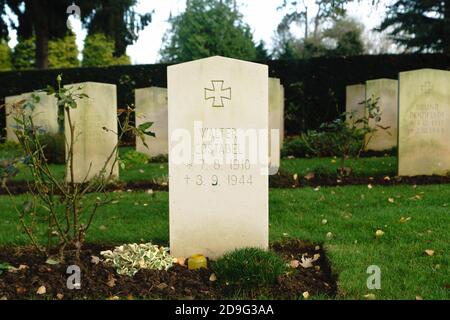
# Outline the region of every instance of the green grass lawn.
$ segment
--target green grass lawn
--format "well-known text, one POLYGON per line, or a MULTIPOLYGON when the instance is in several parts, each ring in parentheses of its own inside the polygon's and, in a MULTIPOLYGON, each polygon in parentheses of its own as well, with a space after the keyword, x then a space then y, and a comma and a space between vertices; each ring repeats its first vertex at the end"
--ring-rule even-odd
MULTIPOLYGON (((370 189, 366 186, 324 187, 316 191, 311 188, 270 190, 270 240, 274 241, 288 237, 295 237, 316 242, 323 242, 335 271, 339 277, 339 299, 364 299, 365 294, 374 293, 377 299, 415 299, 416 295, 428 299, 450 299, 450 291, 444 286, 450 284, 450 255, 448 250, 450 242, 450 185, 409 186, 404 185, 393 187, 374 187, 370 189), (381 290, 368 290, 366 286, 367 277, 366 270, 371 264, 381 267, 381 290), (379 228, 385 232, 383 237, 376 239, 375 232, 379 228), (425 255, 425 249, 435 250, 433 256, 425 255), (411 219, 403 223, 399 222, 402 217, 411 219), (333 238, 326 238, 329 231, 333 234, 333 238)), ((87 238, 89 242, 116 243, 151 241, 168 244, 168 192, 157 192, 152 195, 142 192, 113 194, 119 201, 101 209, 87 238)), ((0 201, 0 245, 23 245, 28 243, 26 237, 18 230, 16 218, 9 197, 1 196, 0 201)), ((19 202, 24 200, 25 195, 14 197, 19 202)))
MULTIPOLYGON (((395 176, 397 171, 397 157, 388 156, 390 157, 375 157, 353 158, 347 159, 344 165, 347 167, 351 167, 354 175, 363 177, 378 176, 395 176)), ((303 176, 312 171, 316 172, 317 171, 327 175, 335 175, 338 169, 341 165, 339 158, 325 157, 327 158, 306 158, 284 159, 281 160, 281 169, 286 172, 294 174, 295 173, 303 176)))
MULTIPOLYGON (((303 176, 312 171, 318 172, 328 175, 335 175, 340 164, 339 159, 329 157, 325 158, 308 158, 282 159, 281 164, 281 171, 293 174, 296 173, 303 176)), ((397 169, 397 162, 396 157, 370 157, 366 158, 360 158, 348 159, 345 165, 351 167, 354 175, 366 177, 375 176, 395 176, 397 169)), ((125 182, 138 181, 159 181, 167 179, 168 173, 168 167, 167 163, 149 163, 147 164, 136 165, 120 170, 120 179, 125 182)), ((23 167, 19 174, 12 180, 17 181, 24 181, 31 180, 31 173, 28 168, 23 167)), ((62 179, 64 175, 64 165, 50 165, 51 171, 62 179)), ((122 156, 131 149, 127 147, 120 150, 122 156)), ((0 159, 3 157, 8 157, 8 155, 0 152, 0 159)))

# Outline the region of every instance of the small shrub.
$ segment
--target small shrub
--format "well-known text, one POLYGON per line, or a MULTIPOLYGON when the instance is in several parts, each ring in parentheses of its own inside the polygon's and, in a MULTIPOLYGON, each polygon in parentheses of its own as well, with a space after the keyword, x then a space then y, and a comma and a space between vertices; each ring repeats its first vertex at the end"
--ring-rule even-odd
POLYGON ((50 133, 46 133, 39 136, 39 140, 43 148, 44 154, 48 162, 54 164, 65 164, 65 137, 63 133, 55 133, 57 134, 50 133))
POLYGON ((276 253, 255 248, 247 248, 236 250, 227 254, 212 264, 213 269, 219 282, 223 284, 244 289, 251 289, 257 287, 269 286, 276 283, 277 278, 288 270, 286 262, 276 253))
POLYGON ((159 156, 152 157, 150 160, 151 163, 167 163, 168 161, 168 156, 166 155, 157 155, 159 156))
POLYGON ((115 248, 114 251, 102 251, 100 254, 106 258, 105 264, 110 265, 115 268, 117 273, 123 275, 133 276, 141 269, 168 270, 173 264, 173 258, 168 254, 169 249, 148 243, 144 244, 126 244, 115 248))
POLYGON ((20 149, 20 144, 12 141, 7 141, 5 142, 0 144, 0 158, 14 158, 19 157, 23 155, 23 152, 21 148, 20 149))
POLYGON ((308 153, 311 153, 310 149, 307 146, 305 142, 300 136, 296 136, 288 139, 285 141, 283 147, 281 151, 281 157, 285 158, 286 157, 290 156, 299 157, 304 157, 308 155, 308 153))
POLYGON ((142 153, 140 153, 134 150, 131 150, 127 152, 122 156, 121 155, 120 164, 123 170, 124 169, 129 169, 136 166, 148 164, 150 160, 148 156, 142 153))

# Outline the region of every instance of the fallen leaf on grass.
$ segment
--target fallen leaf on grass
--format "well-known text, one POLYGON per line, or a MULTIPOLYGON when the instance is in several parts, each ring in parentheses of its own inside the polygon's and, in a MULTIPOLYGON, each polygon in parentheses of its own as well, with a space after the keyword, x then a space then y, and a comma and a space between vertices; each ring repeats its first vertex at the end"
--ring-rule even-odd
POLYGON ((390 203, 394 203, 395 202, 394 198, 388 198, 388 200, 390 203))
POLYGON ((404 218, 406 217, 401 217, 399 221, 401 223, 405 223, 410 220, 411 220, 411 217, 408 217, 404 218))
POLYGON ((64 295, 60 293, 59 292, 56 296, 58 300, 62 300, 64 297, 64 295))
POLYGON ((364 295, 364 299, 365 298, 368 300, 375 300, 376 298, 375 294, 372 293, 364 295))
POLYGON ((379 230, 376 230, 375 234, 376 238, 379 238, 383 236, 384 235, 384 231, 381 230, 381 229, 377 229, 379 230))
POLYGON ((41 288, 40 286, 36 292, 36 294, 41 295, 46 294, 46 288, 45 286, 41 286, 41 288))
POLYGON ((314 178, 315 176, 314 172, 311 172, 307 173, 304 177, 305 179, 309 181, 310 180, 314 178))
POLYGON ((429 256, 433 256, 435 252, 433 251, 435 250, 428 249, 424 251, 426 252, 425 253, 429 256))

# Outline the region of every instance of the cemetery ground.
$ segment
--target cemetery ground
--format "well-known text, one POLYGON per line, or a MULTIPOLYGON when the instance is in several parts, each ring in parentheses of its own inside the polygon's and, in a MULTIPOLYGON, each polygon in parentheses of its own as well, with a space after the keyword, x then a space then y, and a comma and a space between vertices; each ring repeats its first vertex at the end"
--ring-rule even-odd
MULTIPOLYGON (((305 251, 310 255, 320 252, 322 257, 318 264, 322 269, 299 267, 297 286, 281 281, 275 288, 249 292, 242 290, 221 290, 219 281, 211 281, 212 270, 190 272, 184 267, 176 265, 173 271, 156 271, 140 272, 133 278, 116 275, 112 269, 108 270, 91 263, 91 255, 99 256, 100 250, 112 249, 115 244, 149 242, 167 245, 169 240, 168 200, 166 163, 130 164, 121 173, 121 179, 129 184, 114 186, 107 195, 115 200, 109 205, 100 208, 93 223, 93 229, 88 233, 86 249, 83 254, 84 262, 92 273, 87 275, 86 291, 78 295, 65 289, 65 270, 58 273, 60 267, 38 263, 38 258, 30 253, 28 238, 19 231, 12 201, 22 202, 27 195, 18 193, 13 200, 5 195, 0 196, 0 248, 0 264, 9 263, 14 266, 27 265, 29 269, 0 275, 0 298, 8 292, 14 298, 29 297, 34 298, 57 299, 57 293, 62 290, 66 298, 115 298, 128 299, 127 292, 136 292, 134 298, 262 298, 302 298, 302 292, 308 291, 313 299, 448 299, 450 282, 448 245, 450 241, 450 185, 447 180, 425 181, 420 178, 399 180, 395 178, 396 158, 389 156, 365 157, 348 161, 353 170, 350 178, 340 180, 335 176, 339 160, 334 158, 299 158, 282 160, 281 177, 273 178, 270 193, 270 244, 288 260, 299 259, 305 251), (366 271, 371 264, 381 268, 381 290, 368 290, 366 283, 369 275, 366 271), (45 282, 48 294, 36 295, 36 289, 45 282), (297 249, 295 256, 290 255, 289 245, 297 249), (152 181, 152 184, 138 184, 143 181, 152 181), (336 293, 333 282, 336 276, 337 282, 336 293), (144 288, 140 287, 141 282, 148 285, 144 288), (307 281, 315 276, 317 281, 307 281), (55 279, 48 275, 56 273, 55 279)), ((22 185, 31 176, 23 169, 12 184, 22 185)), ((52 170, 63 173, 62 165, 53 165, 52 170)), ((124 148, 120 151, 124 155, 131 150, 124 148)), ((89 197, 105 196, 90 193, 89 197)))

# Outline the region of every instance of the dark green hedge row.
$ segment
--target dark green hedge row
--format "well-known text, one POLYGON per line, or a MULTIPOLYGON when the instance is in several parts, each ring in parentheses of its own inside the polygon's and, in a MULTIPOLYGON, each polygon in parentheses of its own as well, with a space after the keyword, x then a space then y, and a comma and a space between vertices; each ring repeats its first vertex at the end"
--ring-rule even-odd
MULTIPOLYGON (((306 130, 317 128, 322 122, 332 120, 345 109, 345 86, 351 84, 362 83, 366 80, 386 77, 396 79, 399 72, 422 68, 434 68, 450 70, 450 56, 441 54, 413 54, 409 55, 372 55, 348 57, 318 58, 307 60, 285 60, 263 62, 269 64, 270 76, 280 78, 285 88, 286 105, 285 124, 287 134, 293 135, 306 130)), ((43 88, 48 84, 54 84, 57 75, 63 73, 64 83, 70 83, 92 81, 117 84, 118 88, 118 98, 119 106, 133 103, 134 99, 133 89, 151 86, 159 86, 166 87, 167 83, 166 71, 167 65, 157 64, 153 65, 122 66, 99 68, 81 68, 39 71, 6 72, 0 73, 0 104, 4 97, 43 88)), ((4 128, 4 112, 0 116, 0 127, 4 128)))

